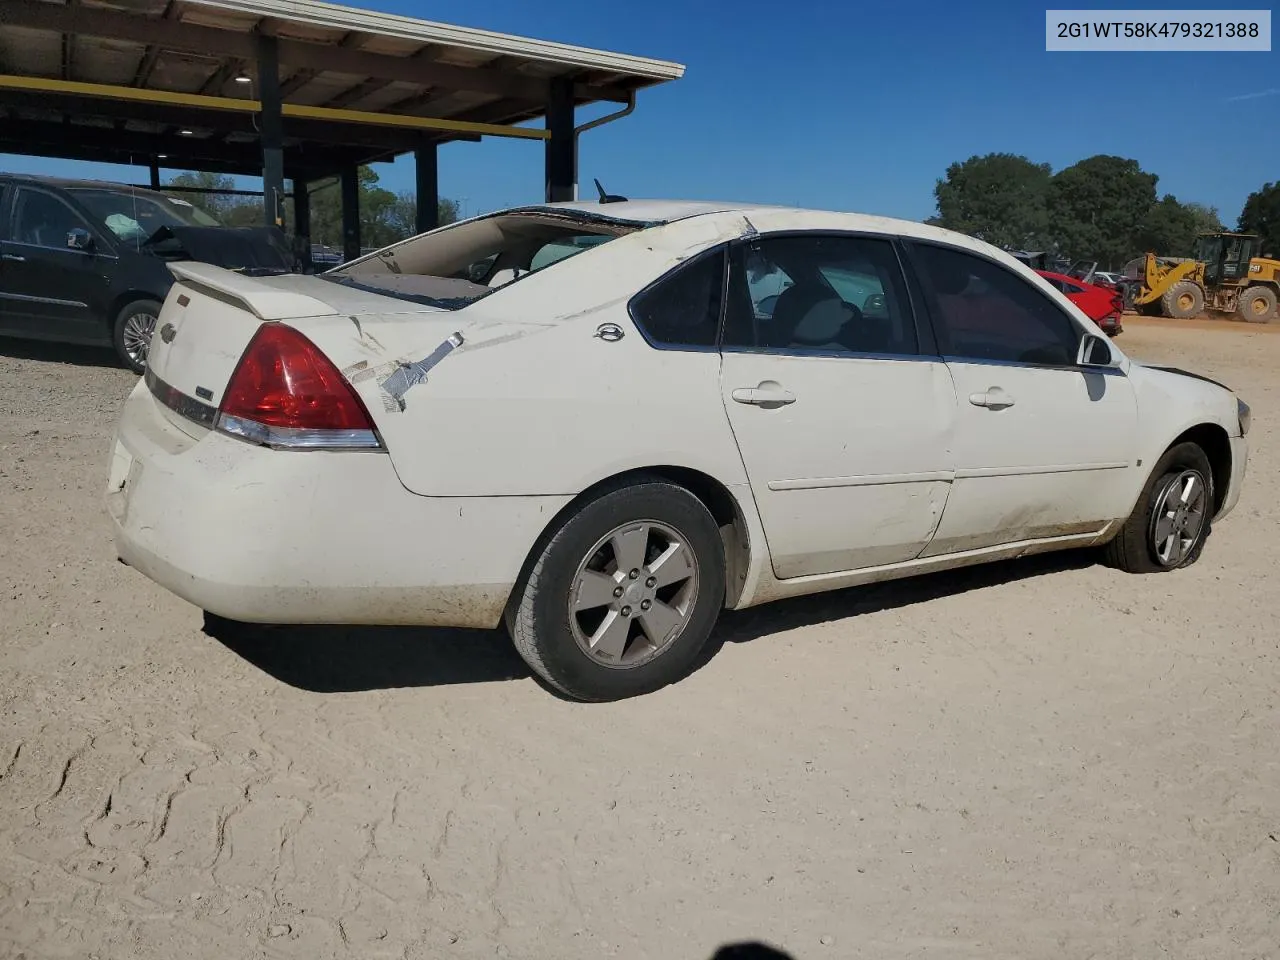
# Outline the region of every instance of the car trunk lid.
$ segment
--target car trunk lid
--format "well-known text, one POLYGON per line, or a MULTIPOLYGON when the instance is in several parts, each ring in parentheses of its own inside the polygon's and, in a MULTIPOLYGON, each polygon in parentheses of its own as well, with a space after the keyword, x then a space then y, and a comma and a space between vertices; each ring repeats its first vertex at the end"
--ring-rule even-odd
POLYGON ((405 393, 424 377, 429 367, 462 343, 471 348, 545 329, 545 325, 495 322, 470 311, 447 310, 316 277, 294 275, 258 279, 201 263, 177 263, 169 265, 177 280, 162 307, 148 360, 147 381, 170 423, 189 436, 200 438, 212 427, 229 382, 259 327, 266 323, 287 323, 312 341, 355 387, 381 431, 389 414, 400 411, 405 393))

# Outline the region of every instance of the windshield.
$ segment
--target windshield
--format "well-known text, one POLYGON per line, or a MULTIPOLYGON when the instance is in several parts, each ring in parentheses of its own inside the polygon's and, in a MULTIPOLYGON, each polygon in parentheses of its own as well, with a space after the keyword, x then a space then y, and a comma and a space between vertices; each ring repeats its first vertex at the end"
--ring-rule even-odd
POLYGON ((120 240, 139 245, 159 229, 166 226, 219 226, 218 221, 203 211, 182 199, 141 191, 113 190, 98 188, 77 188, 70 191, 86 207, 120 240))
POLYGON ((621 221, 573 212, 533 208, 498 214, 415 237, 324 274, 323 278, 446 309, 457 309, 530 274, 539 272, 626 234, 644 228, 649 224, 621 221))

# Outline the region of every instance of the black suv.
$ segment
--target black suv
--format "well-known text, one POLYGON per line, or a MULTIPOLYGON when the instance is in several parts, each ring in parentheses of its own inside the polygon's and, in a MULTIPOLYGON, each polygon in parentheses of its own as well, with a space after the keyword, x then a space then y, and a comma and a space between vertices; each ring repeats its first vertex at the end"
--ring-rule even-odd
POLYGON ((296 262, 282 233, 272 228, 223 228, 209 215, 178 196, 119 184, 0 174, 0 335, 114 347, 122 362, 136 372, 142 372, 160 307, 173 281, 166 262, 196 259, 253 274, 275 274, 293 271, 296 262))

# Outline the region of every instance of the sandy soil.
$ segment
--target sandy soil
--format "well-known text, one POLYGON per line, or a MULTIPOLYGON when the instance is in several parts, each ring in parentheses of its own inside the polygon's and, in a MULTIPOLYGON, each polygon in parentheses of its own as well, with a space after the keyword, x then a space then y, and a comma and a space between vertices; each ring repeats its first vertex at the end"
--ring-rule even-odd
POLYGON ((718 653, 689 680, 650 697, 606 707, 565 704, 535 685, 499 635, 453 631, 284 629, 220 639, 204 632, 201 613, 115 562, 100 501, 113 412, 133 381, 102 354, 0 342, 0 625, 0 955, 34 958, 324 957, 709 958, 725 942, 761 939, 808 958, 1280 958, 1280 485, 1277 481, 1280 343, 1270 327, 1129 320, 1119 343, 1137 357, 1180 364, 1232 384, 1254 405, 1254 452, 1241 507, 1216 530, 1199 565, 1171 576, 1123 577, 1076 555, 1042 558, 766 607, 726 619, 718 653))

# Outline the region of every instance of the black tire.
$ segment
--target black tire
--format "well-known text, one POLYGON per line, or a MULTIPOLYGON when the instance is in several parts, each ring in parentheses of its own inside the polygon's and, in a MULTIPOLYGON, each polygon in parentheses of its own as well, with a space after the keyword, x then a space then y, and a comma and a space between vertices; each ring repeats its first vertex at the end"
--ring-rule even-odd
POLYGON ((136 373, 140 374, 145 371, 147 353, 149 349, 149 335, 145 348, 138 352, 133 323, 140 317, 150 317, 150 332, 154 332, 157 319, 161 310, 161 302, 149 299, 140 299, 126 304, 117 314, 113 321, 112 338, 115 351, 124 366, 136 373))
MULTIPOLYGON (((561 693, 581 701, 604 702, 645 694, 681 679, 689 672, 705 645, 723 605, 725 582, 723 546, 716 522, 701 501, 683 488, 658 478, 645 478, 600 494, 566 519, 542 545, 512 598, 505 621, 516 649, 533 671, 561 693), (599 610, 619 624, 627 597, 571 615, 570 606, 581 564, 608 556, 600 568, 611 576, 619 555, 606 540, 613 531, 633 525, 638 529, 645 523, 659 525, 644 531, 645 570, 666 536, 661 527, 676 533, 693 558, 695 574, 674 586, 689 593, 682 594, 678 605, 688 613, 681 631, 659 648, 645 637, 650 621, 624 623, 629 639, 612 666, 606 654, 590 655, 577 639, 591 629, 590 618, 599 610), (635 665, 625 666, 622 661, 635 655, 635 665)), ((621 571, 618 589, 639 590, 648 578, 628 579, 629 571, 621 571)), ((656 591, 649 604, 677 602, 673 595, 660 596, 656 591)), ((626 616, 643 617, 634 611, 626 616)))
POLYGON ((1132 573, 1164 572, 1188 566, 1197 560, 1210 533, 1215 501, 1213 473, 1209 459, 1198 444, 1185 442, 1172 447, 1157 462, 1131 514, 1115 538, 1103 547, 1104 560, 1108 565, 1132 573), (1196 471, 1202 484, 1203 516, 1192 542, 1175 562, 1163 561, 1157 548, 1156 511, 1163 501, 1166 488, 1189 471, 1196 471))
POLYGON ((1161 297, 1161 305, 1164 316, 1176 319, 1188 319, 1199 315, 1204 310, 1204 293, 1197 283, 1184 280, 1172 285, 1161 297))
POLYGON ((1237 314, 1239 318, 1248 322, 1263 323, 1269 322, 1275 318, 1277 303, 1277 297, 1275 291, 1266 286, 1256 285, 1248 288, 1239 295, 1237 302, 1237 314))

